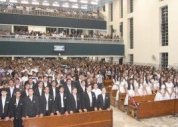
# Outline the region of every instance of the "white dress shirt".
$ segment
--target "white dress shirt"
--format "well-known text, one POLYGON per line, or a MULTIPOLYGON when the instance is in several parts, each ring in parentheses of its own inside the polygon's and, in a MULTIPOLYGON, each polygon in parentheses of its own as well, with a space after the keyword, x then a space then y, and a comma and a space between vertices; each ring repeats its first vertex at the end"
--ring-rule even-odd
POLYGON ((105 94, 102 94, 103 100, 104 105, 105 103, 105 94))
POLYGON ((41 97, 42 93, 42 88, 38 88, 40 95, 41 97))
POLYGON ((17 107, 19 103, 19 99, 16 98, 16 105, 17 107))
POLYGON ((92 92, 94 92, 97 100, 98 96, 98 95, 102 94, 101 93, 101 91, 98 87, 97 89, 93 89, 92 92))
POLYGON ((54 87, 52 87, 53 93, 53 95, 54 99, 53 97, 54 101, 56 97, 56 88, 54 87))
POLYGON ((61 101, 61 107, 64 108, 64 93, 60 93, 61 101))
POLYGON ((77 95, 74 95, 73 94, 74 98, 76 105, 76 109, 78 105, 77 102, 77 95))
POLYGON ((10 87, 10 97, 14 96, 13 95, 14 89, 14 87, 10 87))
POLYGON ((92 107, 92 93, 91 92, 87 92, 89 97, 90 103, 90 107, 92 107))
POLYGON ((6 100, 6 95, 5 97, 1 97, 2 99, 2 110, 3 108, 2 113, 4 113, 4 111, 6 100))
POLYGON ((45 94, 46 104, 46 111, 50 110, 49 109, 48 101, 49 99, 49 94, 45 94))

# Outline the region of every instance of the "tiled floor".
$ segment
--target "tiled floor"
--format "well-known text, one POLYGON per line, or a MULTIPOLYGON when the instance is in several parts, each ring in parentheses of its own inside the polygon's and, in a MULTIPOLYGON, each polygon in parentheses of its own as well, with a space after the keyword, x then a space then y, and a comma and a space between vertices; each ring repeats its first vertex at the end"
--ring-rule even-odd
POLYGON ((141 121, 136 120, 133 118, 129 116, 125 113, 115 108, 113 108, 114 122, 114 127, 178 127, 178 117, 174 117, 170 116, 160 117, 145 119, 139 120, 141 121))

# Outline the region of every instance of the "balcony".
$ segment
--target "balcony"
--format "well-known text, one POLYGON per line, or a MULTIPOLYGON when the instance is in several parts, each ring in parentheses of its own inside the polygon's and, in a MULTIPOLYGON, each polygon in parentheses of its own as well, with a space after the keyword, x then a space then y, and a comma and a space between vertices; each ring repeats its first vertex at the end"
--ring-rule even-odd
POLYGON ((58 56, 59 54, 63 56, 124 56, 124 46, 123 42, 118 40, 119 39, 112 39, 92 38, 82 38, 76 37, 78 38, 71 37, 73 38, 67 37, 49 37, 41 38, 34 36, 24 36, 26 35, 20 36, 7 36, 3 35, 1 36, 0 37, 0 55, 3 56, 58 56), (62 46, 64 47, 64 51, 55 51, 54 48, 56 46, 62 46))

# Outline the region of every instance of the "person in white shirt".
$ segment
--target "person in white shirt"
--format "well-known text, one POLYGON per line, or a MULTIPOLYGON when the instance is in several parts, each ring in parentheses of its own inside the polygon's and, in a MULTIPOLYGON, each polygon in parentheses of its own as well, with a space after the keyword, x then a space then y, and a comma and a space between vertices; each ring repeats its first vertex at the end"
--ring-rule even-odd
POLYGON ((128 84, 128 88, 126 96, 124 101, 124 105, 128 105, 129 96, 130 97, 134 97, 135 95, 135 88, 133 83, 133 79, 130 79, 128 84))
POLYGON ((97 76, 96 74, 96 77, 99 90, 100 89, 103 87, 103 76, 100 71, 97 76))
POLYGON ((119 88, 116 94, 116 101, 120 100, 119 99, 119 94, 122 93, 126 93, 126 91, 127 83, 123 77, 121 77, 120 80, 119 88))
POLYGON ((169 99, 169 94, 167 93, 166 86, 164 85, 162 85, 161 88, 156 94, 154 101, 158 101, 169 100, 170 98, 169 99))
POLYGON ((97 99, 99 94, 101 94, 101 89, 99 89, 97 84, 95 82, 93 90, 91 91, 95 93, 96 99, 97 99))

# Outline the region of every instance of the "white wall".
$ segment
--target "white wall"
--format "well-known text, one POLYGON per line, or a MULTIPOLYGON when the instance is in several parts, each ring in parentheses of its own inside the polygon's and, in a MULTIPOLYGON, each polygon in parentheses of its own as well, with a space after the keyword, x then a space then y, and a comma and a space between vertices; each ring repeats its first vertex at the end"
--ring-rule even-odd
POLYGON ((124 17, 120 19, 120 0, 115 0, 113 1, 114 9, 114 18, 113 22, 108 22, 109 25, 113 23, 114 30, 115 28, 117 32, 119 35, 119 26, 120 22, 124 22, 123 33, 124 33, 123 38, 125 46, 125 62, 129 62, 129 54, 134 54, 134 61, 135 63, 144 64, 153 64, 157 65, 160 64, 160 53, 163 52, 168 52, 169 56, 169 65, 177 65, 178 67, 178 56, 177 58, 178 50, 178 46, 175 44, 178 44, 178 37, 177 39, 178 33, 178 0, 165 0, 161 2, 159 1, 161 0, 134 0, 134 12, 131 14, 128 13, 129 0, 123 0, 124 13, 124 17), (169 35, 169 46, 164 46, 166 47, 161 46, 161 19, 160 15, 161 11, 160 8, 166 5, 168 5, 168 9, 169 35), (129 23, 128 21, 132 16, 134 20, 134 49, 130 49, 129 46, 129 23))
POLYGON ((29 32, 34 31, 38 31, 42 33, 46 33, 46 27, 44 26, 28 26, 28 28, 29 32))

